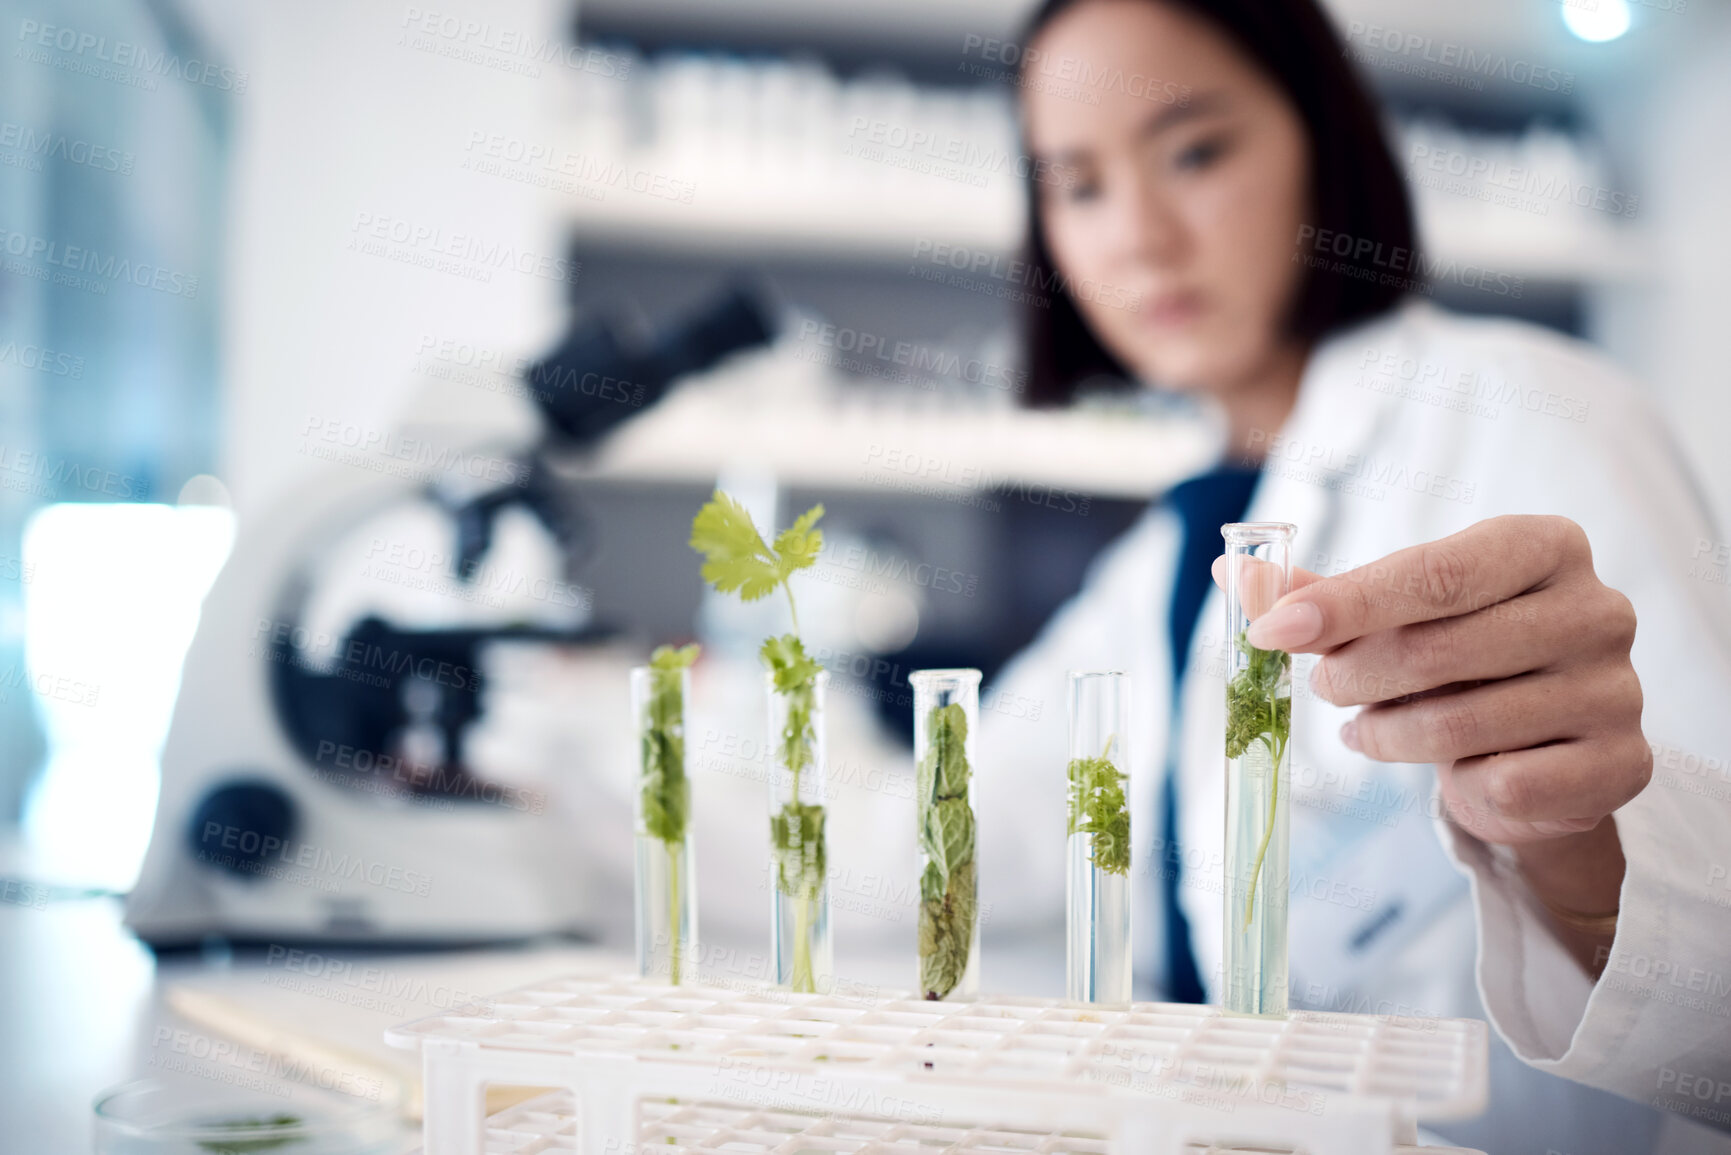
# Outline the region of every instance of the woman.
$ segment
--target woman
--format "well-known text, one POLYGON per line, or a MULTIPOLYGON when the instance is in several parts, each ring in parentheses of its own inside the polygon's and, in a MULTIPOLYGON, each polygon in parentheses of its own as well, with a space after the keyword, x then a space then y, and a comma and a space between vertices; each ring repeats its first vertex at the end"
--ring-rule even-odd
POLYGON ((1227 442, 1221 466, 1176 488, 1093 566, 1085 588, 1002 674, 987 701, 982 762, 1014 781, 985 792, 983 879, 994 922, 1045 918, 1061 906, 1061 841, 1049 835, 1063 804, 1065 669, 1128 669, 1142 710, 1130 745, 1139 884, 1138 963, 1148 993, 1201 1000, 1220 964, 1223 793, 1220 604, 1209 580, 1224 521, 1280 519, 1299 526, 1295 560, 1321 573, 1253 626, 1251 643, 1301 653, 1294 675, 1292 998, 1297 1006, 1416 1015, 1487 1015, 1495 1025, 1492 1114, 1447 1133, 1500 1151, 1698 1150, 1702 1129, 1665 1110, 1705 1117, 1677 1081, 1731 1081, 1731 915, 1710 889, 1731 853, 1731 810, 1653 772, 1654 759, 1724 756, 1716 719, 1731 688, 1731 627, 1721 589, 1688 575, 1691 560, 1720 539, 1662 428, 1627 381, 1585 347, 1515 322, 1464 320, 1404 299, 1418 265, 1408 199, 1372 108, 1314 0, 1048 0, 1032 20, 1021 97, 1026 143, 1043 178, 1034 186, 1033 257, 1064 285, 1106 285, 1114 292, 1059 293, 1033 324, 1034 399, 1054 404, 1101 375, 1196 395, 1220 413, 1227 442), (1047 709, 992 712, 990 702, 1045 702, 1047 709))

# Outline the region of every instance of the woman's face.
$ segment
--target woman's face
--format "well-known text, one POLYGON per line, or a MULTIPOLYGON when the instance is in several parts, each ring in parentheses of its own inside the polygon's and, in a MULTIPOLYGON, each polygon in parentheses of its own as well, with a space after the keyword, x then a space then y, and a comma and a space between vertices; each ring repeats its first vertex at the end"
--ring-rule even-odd
POLYGON ((1035 160, 1053 166, 1035 185, 1048 249, 1066 284, 1091 288, 1071 297, 1101 343, 1137 375, 1166 387, 1226 393, 1253 381, 1291 347, 1281 328, 1304 268, 1293 260, 1295 239, 1308 210, 1308 145, 1303 124, 1282 94, 1228 39, 1200 17, 1153 0, 1084 0, 1053 20, 1030 46, 1041 54, 1024 68, 1023 103, 1027 138, 1035 160))

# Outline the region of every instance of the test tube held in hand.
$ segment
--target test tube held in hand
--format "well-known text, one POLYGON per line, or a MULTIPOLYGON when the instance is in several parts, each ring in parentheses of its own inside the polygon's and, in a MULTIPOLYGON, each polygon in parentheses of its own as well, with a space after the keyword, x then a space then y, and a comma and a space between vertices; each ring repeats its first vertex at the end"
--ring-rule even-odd
POLYGON ((1247 626, 1291 589, 1291 546, 1296 527, 1284 522, 1231 523, 1222 527, 1226 550, 1225 882, 1222 1008, 1235 1013, 1282 1016, 1287 1013, 1291 698, 1291 658, 1283 651, 1257 649, 1248 642, 1247 626))

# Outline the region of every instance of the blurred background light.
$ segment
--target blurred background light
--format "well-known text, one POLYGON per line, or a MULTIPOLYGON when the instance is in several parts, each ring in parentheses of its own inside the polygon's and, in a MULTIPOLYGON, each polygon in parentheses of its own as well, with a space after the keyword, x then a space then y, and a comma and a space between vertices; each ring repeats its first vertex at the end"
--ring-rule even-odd
POLYGON ((1631 24, 1631 14, 1627 0, 1565 0, 1562 9, 1562 19, 1572 34, 1585 41, 1598 43, 1613 40, 1627 32, 1631 24))
POLYGON ((125 890, 135 881, 153 825, 159 784, 158 761, 179 687, 181 666, 199 618, 200 605, 233 545, 234 517, 228 509, 206 505, 60 503, 43 507, 30 518, 24 530, 26 676, 7 678, 6 694, 28 686, 47 738, 46 768, 25 800, 24 827, 33 863, 54 877, 92 886, 125 890))

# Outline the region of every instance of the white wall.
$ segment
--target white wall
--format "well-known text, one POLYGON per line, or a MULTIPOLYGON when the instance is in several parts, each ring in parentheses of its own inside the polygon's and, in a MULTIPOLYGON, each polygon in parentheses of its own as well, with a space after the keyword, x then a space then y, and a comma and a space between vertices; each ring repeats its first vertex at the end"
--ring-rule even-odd
POLYGON ((1725 452, 1731 428, 1731 210, 1731 14, 1731 6, 1706 2, 1668 16, 1687 32, 1671 42, 1665 67, 1656 70, 1638 102, 1604 110, 1620 150, 1630 154, 1642 194, 1641 215, 1651 246, 1652 275, 1642 282, 1603 296, 1595 318, 1595 335, 1640 377, 1663 407, 1706 488, 1723 527, 1731 528, 1731 456, 1725 452))
MULTIPOLYGON (((358 214, 388 216, 549 256, 564 255, 555 208, 530 186, 462 170, 469 133, 479 131, 556 144, 559 103, 571 80, 560 64, 541 65, 539 79, 419 50, 404 43, 408 12, 423 10, 485 23, 494 37, 506 32, 558 35, 573 6, 566 0, 440 0, 420 5, 322 0, 258 0, 242 19, 219 17, 237 64, 249 73, 248 91, 237 103, 225 318, 226 440, 222 473, 243 516, 290 492, 318 466, 301 451, 307 421, 338 420, 388 430, 415 384, 412 368, 424 336, 467 340, 525 355, 539 353, 558 328, 562 285, 540 277, 500 270, 485 284, 349 250, 358 214)), ((477 403, 493 405, 498 396, 469 389, 477 403)), ((425 38, 448 49, 461 43, 433 34, 425 38)))

